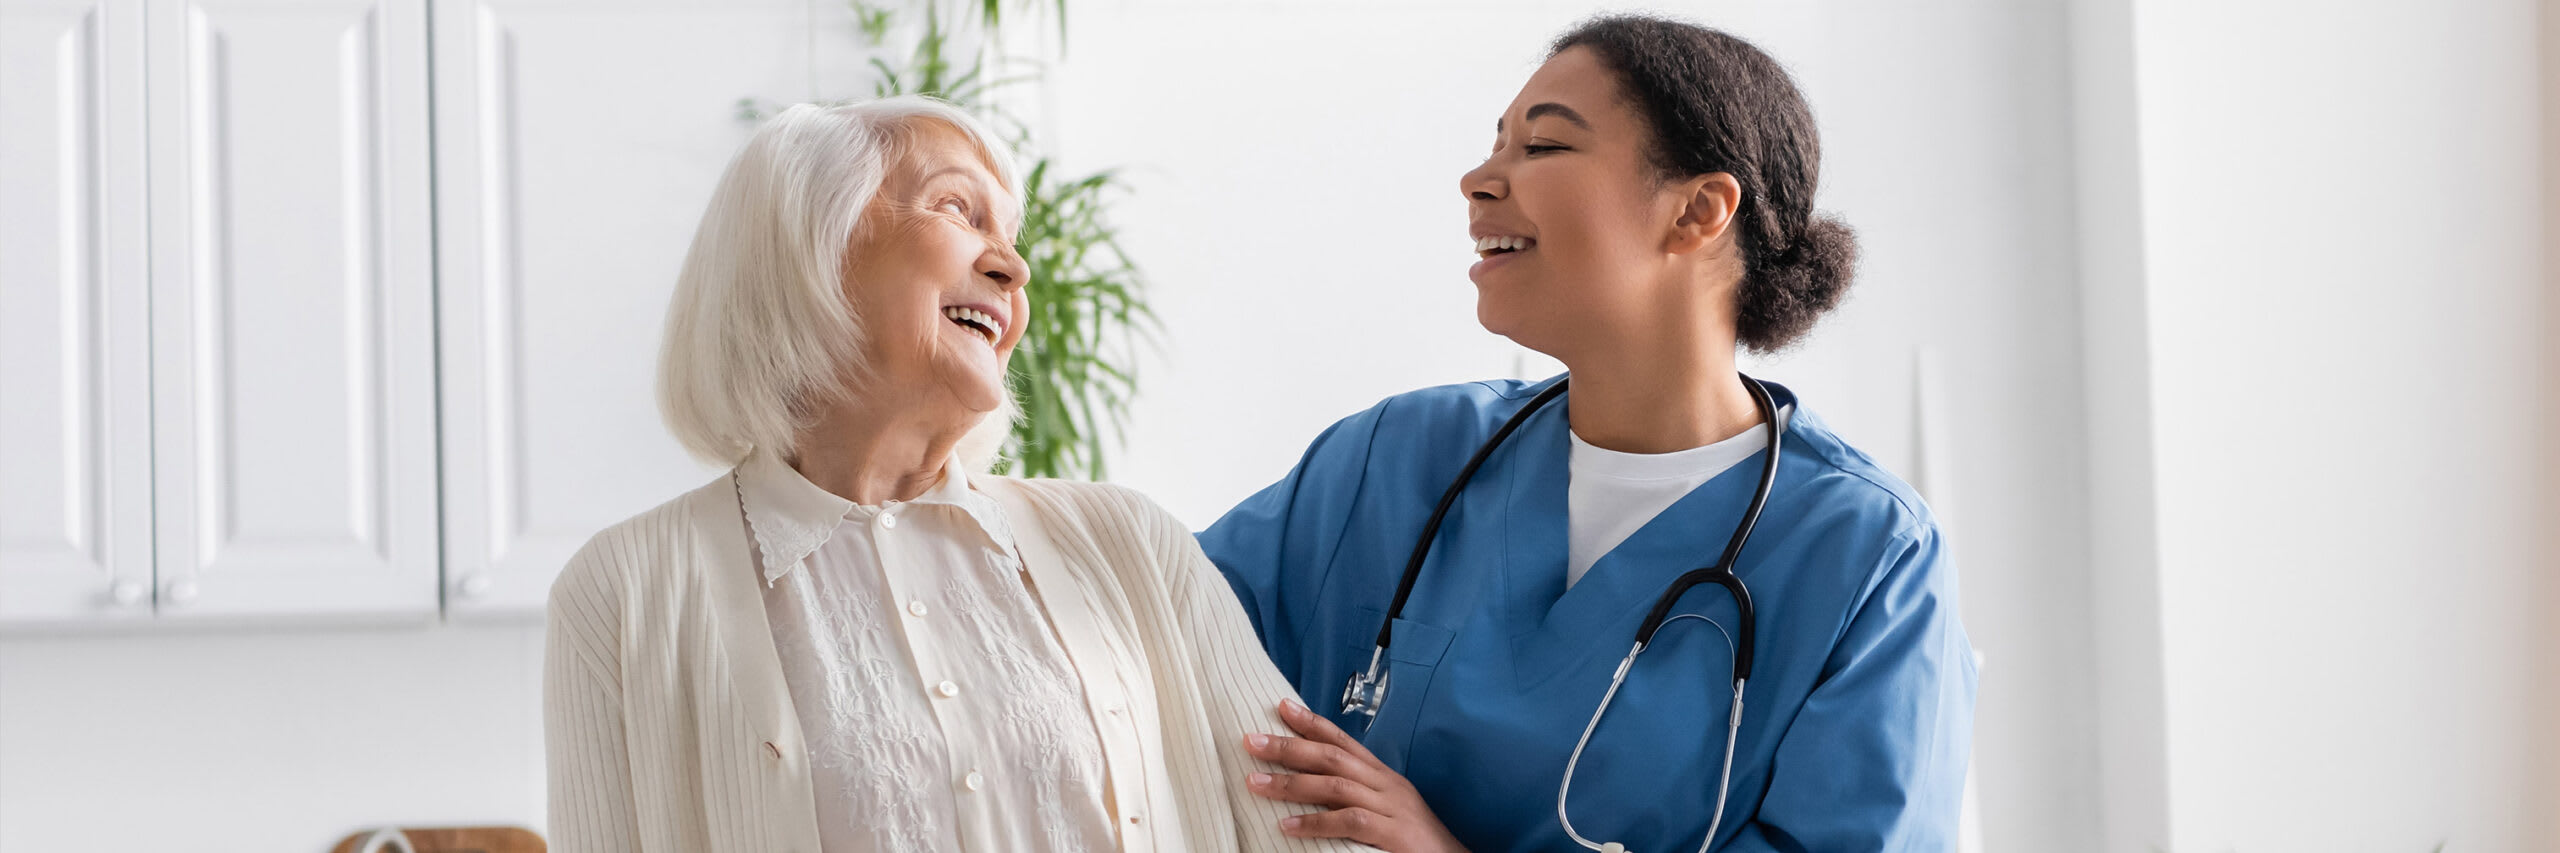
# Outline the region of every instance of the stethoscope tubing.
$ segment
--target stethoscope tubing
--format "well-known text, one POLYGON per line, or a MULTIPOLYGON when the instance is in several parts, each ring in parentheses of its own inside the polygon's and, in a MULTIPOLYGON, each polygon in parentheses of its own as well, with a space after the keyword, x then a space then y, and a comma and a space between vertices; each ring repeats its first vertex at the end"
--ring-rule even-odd
MULTIPOLYGON (((1764 421, 1769 440, 1758 482, 1745 513, 1715 564, 1683 573, 1665 589, 1639 627, 1633 644, 1614 672, 1612 680, 1570 754, 1557 797, 1557 818, 1569 838, 1587 849, 1624 853, 1624 845, 1592 843, 1573 827, 1566 807, 1573 775, 1588 742, 1635 661, 1663 625, 1675 618, 1671 613, 1683 594, 1701 583, 1723 586, 1737 604, 1739 636, 1726 635, 1733 653, 1733 698, 1713 818, 1699 850, 1703 852, 1719 832, 1727 803, 1743 707, 1742 699, 1754 659, 1755 615, 1751 594, 1733 570, 1773 491, 1783 440, 1774 400, 1763 384, 1747 375, 1741 377, 1764 421)), ((1476 451, 1442 494, 1416 543, 1381 624, 1367 671, 1356 675, 1345 685, 1343 713, 1360 712, 1374 717, 1383 702, 1389 675, 1381 671, 1384 653, 1391 643, 1393 626, 1409 599, 1445 518, 1481 466, 1530 416, 1566 391, 1568 376, 1537 394, 1506 422, 1476 451)))
MULTIPOLYGON (((1753 605, 1749 592, 1733 570, 1773 490, 1783 442, 1774 400, 1762 383, 1744 374, 1741 378, 1762 417, 1769 438, 1758 484, 1744 514, 1716 564, 1684 573, 1666 588, 1637 630, 1636 641, 1641 648, 1670 616, 1680 597, 1699 583, 1715 583, 1725 588, 1737 601, 1741 634, 1737 641, 1735 675, 1745 680, 1750 673, 1755 631, 1753 605)), ((1375 670, 1382 661, 1383 650, 1391 645, 1393 626, 1407 604, 1446 517, 1481 466, 1529 417, 1565 392, 1571 379, 1568 375, 1536 395, 1508 420, 1475 452, 1440 497, 1415 544, 1378 631, 1370 670, 1375 670)))
POLYGON ((1409 558, 1386 616, 1382 621, 1375 645, 1382 649, 1391 644, 1393 622, 1399 618, 1416 584, 1445 517, 1476 472, 1495 450, 1533 414, 1549 402, 1563 394, 1569 383, 1569 375, 1533 397, 1521 410, 1506 421, 1472 456, 1440 498, 1409 558))

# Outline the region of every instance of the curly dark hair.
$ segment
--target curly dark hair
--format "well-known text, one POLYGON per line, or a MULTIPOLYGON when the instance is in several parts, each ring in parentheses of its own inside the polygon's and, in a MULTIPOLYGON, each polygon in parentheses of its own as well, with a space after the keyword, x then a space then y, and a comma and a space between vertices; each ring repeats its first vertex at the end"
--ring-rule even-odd
POLYGON ((1856 236, 1844 222, 1811 208, 1820 168, 1820 141, 1809 107, 1789 74, 1772 58, 1744 40, 1718 30, 1671 19, 1644 15, 1609 15, 1584 22, 1554 41, 1549 57, 1577 47, 1590 49, 1616 77, 1619 89, 1652 131, 1650 159, 1665 182, 1718 172, 1731 174, 1741 186, 1737 236, 1746 269, 1737 290, 1737 340, 1752 351, 1771 354, 1799 342, 1820 318, 1839 303, 1853 278, 1857 254, 1856 236))

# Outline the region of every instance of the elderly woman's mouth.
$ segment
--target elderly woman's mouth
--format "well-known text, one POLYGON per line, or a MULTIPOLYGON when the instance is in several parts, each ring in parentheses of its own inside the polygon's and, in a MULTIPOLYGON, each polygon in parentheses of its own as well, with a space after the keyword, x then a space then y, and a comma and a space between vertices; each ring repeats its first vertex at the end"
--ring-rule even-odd
POLYGON ((943 309, 944 316, 953 323, 968 329, 980 335, 991 346, 997 343, 1001 335, 1001 324, 983 312, 963 306, 950 306, 943 309))

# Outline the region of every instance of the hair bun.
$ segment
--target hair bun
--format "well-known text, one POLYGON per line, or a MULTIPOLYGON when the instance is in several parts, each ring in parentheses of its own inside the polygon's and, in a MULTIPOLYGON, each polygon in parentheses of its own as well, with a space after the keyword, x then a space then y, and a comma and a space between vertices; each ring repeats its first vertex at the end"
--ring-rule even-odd
POLYGON ((1836 217, 1816 213, 1784 252, 1754 258, 1738 289, 1737 341, 1754 352, 1773 353, 1798 343, 1819 319, 1840 302, 1852 281, 1859 251, 1854 231, 1836 217))

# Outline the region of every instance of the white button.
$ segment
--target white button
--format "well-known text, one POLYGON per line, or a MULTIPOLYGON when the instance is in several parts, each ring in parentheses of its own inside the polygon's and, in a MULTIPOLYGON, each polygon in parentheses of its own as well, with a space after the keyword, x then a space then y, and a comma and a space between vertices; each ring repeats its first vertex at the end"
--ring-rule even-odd
POLYGON ((897 525, 897 517, 892 511, 883 511, 879 517, 879 522, 882 527, 888 529, 894 529, 897 525))
POLYGON ((936 692, 941 696, 947 698, 956 697, 960 691, 959 685, 952 681, 945 680, 939 683, 936 688, 936 692))
POLYGON ((1140 825, 1143 820, 1143 815, 1139 814, 1133 814, 1128 819, 1130 824, 1135 825, 1140 825))
POLYGON ((912 600, 907 607, 908 612, 912 615, 918 617, 922 617, 927 615, 929 611, 927 604, 920 600, 912 600))
POLYGON ((1107 712, 1112 715, 1118 716, 1124 714, 1126 710, 1125 704, 1115 703, 1108 707, 1107 712))
POLYGON ((966 790, 974 792, 979 790, 983 787, 985 780, 981 773, 973 771, 967 774, 963 781, 963 786, 966 790))

